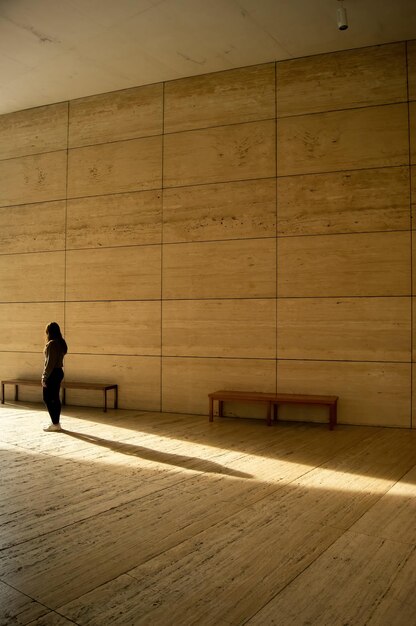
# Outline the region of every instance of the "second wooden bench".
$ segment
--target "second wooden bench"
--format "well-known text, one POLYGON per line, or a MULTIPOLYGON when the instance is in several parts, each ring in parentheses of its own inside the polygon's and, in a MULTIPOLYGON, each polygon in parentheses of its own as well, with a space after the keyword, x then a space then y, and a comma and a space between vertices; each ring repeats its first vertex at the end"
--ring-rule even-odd
POLYGON ((208 394, 209 400, 209 421, 212 422, 214 418, 214 401, 218 401, 218 415, 223 416, 223 403, 227 401, 248 402, 259 402, 267 405, 267 424, 270 426, 272 422, 272 408, 273 410, 273 418, 277 421, 278 413, 278 406, 284 404, 319 405, 329 407, 329 427, 332 431, 337 423, 337 406, 338 396, 296 394, 280 393, 272 393, 226 390, 220 390, 208 394))

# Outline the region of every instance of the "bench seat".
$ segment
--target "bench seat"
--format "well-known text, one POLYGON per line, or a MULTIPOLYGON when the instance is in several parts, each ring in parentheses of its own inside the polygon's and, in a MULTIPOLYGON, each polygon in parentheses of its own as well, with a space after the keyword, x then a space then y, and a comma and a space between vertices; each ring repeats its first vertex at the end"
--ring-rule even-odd
MULTIPOLYGON (((114 409, 118 409, 118 385, 116 384, 88 382, 81 382, 67 381, 64 379, 61 384, 62 394, 62 404, 66 405, 66 389, 94 390, 103 391, 104 409, 102 410, 107 411, 107 392, 110 390, 114 390, 114 409)), ((5 404, 5 385, 15 385, 15 391, 14 400, 18 402, 18 386, 28 386, 41 387, 41 381, 32 379, 8 379, 1 381, 1 403, 5 404)))
POLYGON ((223 416, 223 403, 227 401, 250 402, 258 402, 267 404, 267 424, 270 426, 272 422, 272 408, 273 410, 273 417, 276 422, 278 415, 278 406, 284 404, 318 405, 329 407, 329 427, 332 431, 337 423, 337 406, 338 396, 326 395, 295 394, 283 393, 270 393, 250 391, 224 390, 219 390, 208 394, 209 400, 209 421, 212 422, 214 418, 214 401, 218 401, 218 415, 223 416))

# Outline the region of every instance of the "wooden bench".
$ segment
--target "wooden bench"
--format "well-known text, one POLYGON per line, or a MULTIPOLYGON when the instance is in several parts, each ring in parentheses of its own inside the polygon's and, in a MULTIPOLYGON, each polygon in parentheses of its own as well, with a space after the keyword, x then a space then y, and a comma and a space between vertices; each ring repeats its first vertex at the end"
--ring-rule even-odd
MULTIPOLYGON (((66 389, 97 390, 103 392, 104 398, 104 412, 107 412, 107 392, 110 390, 114 390, 114 409, 117 409, 118 405, 118 384, 75 382, 68 382, 64 380, 61 384, 62 394, 62 404, 65 405, 66 401, 66 389)), ((15 391, 14 400, 18 402, 18 386, 28 386, 41 387, 41 380, 23 379, 10 379, 1 381, 1 403, 5 404, 5 385, 15 385, 15 391)))
POLYGON ((208 393, 209 401, 209 421, 212 422, 214 418, 214 401, 218 401, 218 414, 221 418, 223 414, 223 404, 225 401, 248 402, 257 402, 267 404, 267 425, 271 426, 272 422, 272 407, 273 409, 273 419, 277 422, 278 414, 278 406, 284 404, 320 405, 329 407, 329 427, 332 431, 337 423, 337 406, 338 396, 314 395, 279 393, 268 393, 240 391, 224 390, 208 393))

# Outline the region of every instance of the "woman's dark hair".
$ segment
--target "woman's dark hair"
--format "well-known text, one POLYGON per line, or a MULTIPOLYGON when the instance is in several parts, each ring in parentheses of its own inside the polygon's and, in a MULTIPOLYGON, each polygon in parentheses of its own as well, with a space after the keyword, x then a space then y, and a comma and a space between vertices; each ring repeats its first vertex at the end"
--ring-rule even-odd
POLYGON ((66 354, 68 350, 66 342, 62 336, 61 331, 59 326, 57 322, 52 322, 47 325, 45 330, 48 341, 53 340, 58 340, 61 342, 64 353, 66 354))

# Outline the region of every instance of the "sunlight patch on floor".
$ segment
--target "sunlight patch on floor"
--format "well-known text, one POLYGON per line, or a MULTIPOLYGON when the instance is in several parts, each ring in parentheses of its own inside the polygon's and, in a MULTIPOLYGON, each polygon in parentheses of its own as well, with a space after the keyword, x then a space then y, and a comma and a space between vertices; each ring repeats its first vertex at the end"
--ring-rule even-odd
MULTIPOLYGON (((273 458, 269 455, 259 454, 237 448, 228 448, 207 442, 200 443, 148 430, 140 430, 139 419, 134 428, 128 424, 138 413, 131 411, 119 412, 113 416, 109 415, 104 418, 94 409, 82 407, 66 408, 63 418, 63 433, 45 433, 42 429, 47 423, 47 416, 44 410, 21 406, 14 409, 11 405, 1 416, 5 418, 3 432, 8 434, 5 450, 15 450, 31 456, 46 455, 69 460, 109 466, 124 466, 134 470, 142 468, 163 472, 169 471, 189 473, 208 473, 232 480, 247 480, 270 484, 294 484, 302 488, 337 491, 383 493, 390 490, 394 484, 389 478, 376 477, 363 473, 352 471, 343 465, 338 468, 315 467, 309 463, 299 462, 285 455, 280 458, 273 458), (16 442, 9 437, 16 432, 16 442), (18 433, 23 433, 25 438, 19 439, 18 433)), ((410 480, 405 480, 394 486, 394 495, 414 496, 416 487, 410 480)))

